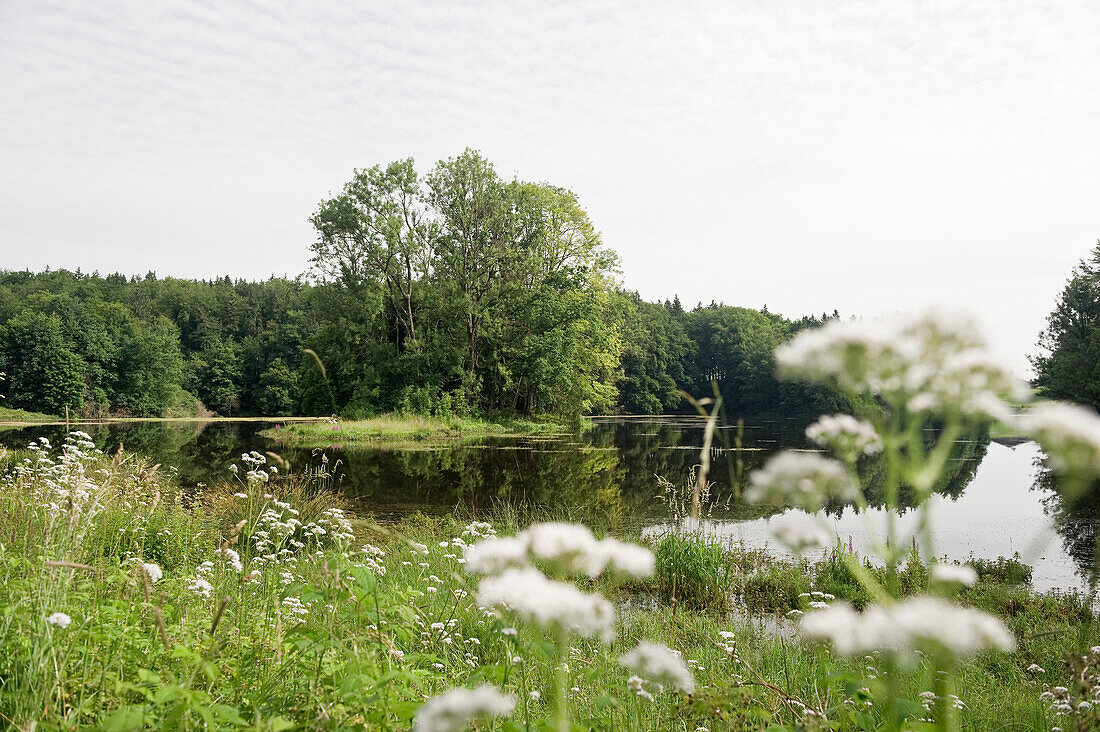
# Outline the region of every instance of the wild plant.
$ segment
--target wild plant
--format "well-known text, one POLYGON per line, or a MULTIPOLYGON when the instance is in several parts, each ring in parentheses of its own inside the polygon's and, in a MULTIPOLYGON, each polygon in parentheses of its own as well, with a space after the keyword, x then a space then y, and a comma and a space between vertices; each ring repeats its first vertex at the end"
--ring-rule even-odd
MULTIPOLYGON (((651 576, 655 568, 654 554, 647 549, 611 538, 597 540, 584 525, 551 522, 533 525, 511 537, 492 536, 465 548, 463 558, 467 571, 481 577, 476 596, 477 605, 505 619, 549 634, 547 651, 554 675, 552 695, 554 729, 565 732, 572 728, 569 704, 569 663, 573 637, 590 638, 609 644, 616 636, 616 615, 613 605, 598 592, 585 592, 573 584, 578 576, 593 579, 605 575, 620 579, 637 579, 651 576)), ((634 673, 627 687, 639 697, 650 699, 667 685, 689 692, 695 687, 691 673, 677 653, 660 644, 642 643, 619 661, 634 673)), ((455 730, 461 727, 430 726, 429 720, 437 702, 431 700, 418 715, 416 729, 455 730)), ((501 702, 495 708, 497 714, 508 712, 508 704, 501 702)))
MULTIPOLYGON (((835 553, 869 601, 860 612, 844 601, 814 603, 800 620, 804 638, 825 642, 839 655, 854 657, 870 654, 881 659, 882 671, 868 698, 879 708, 887 728, 898 729, 913 723, 934 723, 937 729, 958 729, 960 709, 953 676, 960 661, 988 649, 1011 651, 1017 642, 999 618, 956 604, 957 591, 977 581, 973 567, 935 563, 920 593, 906 586, 901 566, 913 543, 924 557, 936 557, 929 499, 950 458, 957 439, 976 427, 1015 419, 1011 405, 1026 399, 1021 384, 989 357, 975 328, 962 319, 931 315, 870 322, 834 321, 821 328, 803 332, 775 353, 782 376, 827 385, 858 402, 878 404, 861 417, 825 415, 807 429, 808 438, 833 454, 781 451, 748 478, 747 501, 796 508, 814 515, 829 501, 851 502, 867 520, 875 555, 884 565, 881 573, 851 553, 835 553), (856 468, 862 456, 880 452, 886 464, 884 527, 873 524, 856 468), (934 682, 917 711, 899 695, 898 678, 903 671, 924 665, 934 682), (919 518, 915 536, 900 536, 895 516, 903 486, 911 491, 919 518)), ((1034 408, 1031 429, 1070 489, 1092 481, 1100 471, 1100 417, 1062 404, 1034 408)), ((780 523, 775 537, 797 553, 828 543, 828 528, 803 521, 801 529, 780 523)))

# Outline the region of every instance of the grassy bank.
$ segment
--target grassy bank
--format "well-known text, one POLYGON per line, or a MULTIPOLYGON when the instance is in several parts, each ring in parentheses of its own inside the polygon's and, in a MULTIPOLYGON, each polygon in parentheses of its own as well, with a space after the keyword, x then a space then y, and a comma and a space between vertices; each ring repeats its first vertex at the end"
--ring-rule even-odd
MULTIPOLYGON (((476 607, 477 581, 464 570, 463 545, 517 530, 514 516, 499 519, 495 528, 456 517, 412 517, 397 526, 378 527, 366 519, 348 519, 325 474, 287 477, 265 467, 259 456, 198 496, 181 494, 169 472, 133 456, 107 458, 77 437, 62 457, 31 450, 31 464, 6 477, 0 493, 0 720, 19 729, 62 729, 403 729, 426 698, 458 685, 497 684, 519 701, 508 721, 481 729, 543 728, 556 681, 551 638, 536 628, 518 625, 476 607)), ((829 554, 804 562, 782 562, 743 548, 674 536, 655 542, 657 574, 625 585, 602 578, 579 583, 612 598, 619 612, 612 644, 573 637, 568 646, 565 679, 571 718, 586 729, 850 729, 878 727, 892 712, 871 699, 887 659, 876 655, 846 659, 801 641, 786 614, 818 599, 864 601, 829 554), (616 659, 644 637, 680 650, 696 679, 692 695, 668 690, 649 701, 627 691, 628 673, 616 659)), ((956 673, 962 723, 972 729, 1049 729, 1054 722, 1039 696, 1045 687, 1072 686, 1076 674, 1062 662, 1100 640, 1091 615, 1078 597, 1034 595, 1018 584, 1028 572, 1015 562, 979 566, 980 582, 959 599, 1003 617, 1019 641, 1016 652, 983 652, 956 673)), ((920 727, 922 693, 934 689, 929 667, 922 662, 897 676, 904 726, 920 727)), ((922 567, 911 561, 900 580, 916 588, 927 581, 922 567)))
POLYGON ((517 420, 511 419, 495 420, 468 418, 444 418, 416 415, 389 414, 367 419, 346 421, 342 420, 290 424, 268 429, 260 434, 277 439, 286 444, 300 446, 324 446, 336 443, 412 444, 450 441, 490 436, 515 436, 572 432, 577 428, 562 422, 517 420))
POLYGON ((11 423, 15 424, 34 423, 63 421, 62 418, 50 415, 35 412, 31 412, 20 409, 13 409, 4 407, 0 407, 0 423, 11 423))

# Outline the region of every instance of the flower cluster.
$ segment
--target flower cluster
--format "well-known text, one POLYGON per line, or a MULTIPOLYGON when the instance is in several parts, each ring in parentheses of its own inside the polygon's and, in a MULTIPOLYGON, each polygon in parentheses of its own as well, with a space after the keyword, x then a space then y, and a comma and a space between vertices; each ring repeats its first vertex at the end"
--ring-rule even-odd
POLYGON ((808 550, 824 546, 830 543, 833 539, 826 531, 807 519, 798 520, 793 517, 783 517, 775 520, 772 526, 772 534, 795 555, 800 556, 808 550))
POLYGON ((824 447, 829 447, 840 457, 849 462, 854 462, 862 455, 870 455, 882 450, 882 442, 873 425, 846 414, 822 415, 817 421, 806 428, 806 436, 813 442, 824 447))
POLYGON ((782 375, 837 385, 848 391, 877 396, 891 406, 915 413, 1001 419, 1009 414, 1002 397, 1024 398, 1023 384, 990 358, 974 324, 959 316, 931 312, 922 315, 867 321, 833 321, 820 328, 804 331, 776 351, 776 361, 782 375))
POLYGON ((746 500, 753 503, 794 506, 810 512, 819 510, 828 499, 845 501, 854 499, 857 489, 843 464, 815 453, 799 452, 786 450, 774 455, 764 467, 750 474, 750 485, 745 494, 746 500))
POLYGON ((508 611, 528 622, 549 627, 557 626, 587 637, 597 637, 609 644, 614 638, 615 613, 612 605, 599 593, 584 593, 571 584, 550 579, 537 569, 529 568, 509 569, 498 575, 487 577, 480 582, 476 603, 482 607, 508 611))
POLYGON ((652 576, 655 570, 655 557, 648 549, 611 538, 596 540, 590 531, 581 524, 553 523, 536 524, 513 537, 492 537, 466 548, 464 554, 467 570, 475 574, 488 575, 499 574, 510 569, 529 567, 534 560, 543 563, 556 573, 568 575, 579 574, 596 577, 607 571, 616 576, 628 578, 643 578, 652 576))
POLYGON ((635 673, 639 677, 651 685, 655 685, 658 692, 662 691, 665 686, 670 686, 691 694, 694 690, 695 684, 693 675, 679 653, 662 644, 642 640, 634 649, 619 658, 619 663, 635 673))
POLYGON ((452 732, 466 728, 477 717, 500 717, 510 715, 515 706, 515 699, 500 692, 497 688, 488 685, 484 685, 473 689, 457 688, 432 698, 419 709, 415 716, 413 728, 414 732, 452 732))
POLYGON ((1034 406, 1027 415, 1025 425, 1047 454, 1047 462, 1060 474, 1081 475, 1089 478, 1100 475, 1100 417, 1091 409, 1073 404, 1052 402, 1034 406))
POLYGON ((969 656, 987 648, 1014 650, 1016 641, 1002 622, 993 616, 972 608, 963 608, 941 599, 928 596, 917 596, 889 606, 873 605, 860 614, 846 603, 838 602, 826 609, 808 613, 802 618, 801 627, 807 637, 829 641, 840 654, 852 656, 874 651, 884 651, 906 656, 920 650, 944 651, 955 657, 969 656))

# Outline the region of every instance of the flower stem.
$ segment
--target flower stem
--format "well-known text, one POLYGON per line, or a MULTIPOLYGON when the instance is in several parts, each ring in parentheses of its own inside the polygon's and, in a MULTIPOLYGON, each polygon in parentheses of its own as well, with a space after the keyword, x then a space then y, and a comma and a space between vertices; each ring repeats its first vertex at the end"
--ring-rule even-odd
POLYGON ((568 648, 568 632, 558 625, 555 629, 556 641, 555 690, 554 708, 555 720, 555 729, 559 732, 569 732, 571 726, 568 711, 568 701, 567 697, 568 677, 565 665, 568 648))

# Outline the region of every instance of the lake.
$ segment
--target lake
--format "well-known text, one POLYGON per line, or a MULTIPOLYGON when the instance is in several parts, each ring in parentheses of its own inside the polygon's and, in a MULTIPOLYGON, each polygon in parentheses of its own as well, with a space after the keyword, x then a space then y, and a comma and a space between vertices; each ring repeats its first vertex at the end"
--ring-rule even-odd
MULTIPOLYGON (((322 463, 334 466, 338 488, 354 500, 359 510, 385 522, 418 511, 431 514, 456 512, 476 518, 506 504, 537 516, 545 510, 609 530, 653 532, 672 526, 668 492, 659 487, 657 475, 687 491, 703 437, 703 421, 693 417, 597 417, 584 434, 486 438, 472 442, 390 449, 341 444, 338 430, 325 449, 291 448, 257 434, 272 424, 244 421, 211 423, 152 421, 81 425, 105 451, 114 452, 120 445, 178 469, 183 486, 218 481, 243 451, 276 452, 296 470, 322 463)), ((1093 507, 1071 511, 1051 488, 1038 462, 1042 455, 1034 442, 1011 446, 985 440, 961 441, 947 478, 932 501, 937 555, 958 559, 1019 555, 1034 568, 1033 587, 1038 590, 1083 588, 1095 545, 1097 518, 1093 507)), ((803 434, 805 419, 753 420, 740 431, 740 449, 712 449, 712 497, 703 526, 707 532, 779 554, 784 552, 770 536, 771 511, 734 500, 730 473, 746 474, 780 447, 809 448, 803 434)), ((849 506, 829 506, 820 516, 843 542, 862 552, 870 548, 865 519, 849 506)), ((0 444, 16 449, 43 435, 57 446, 64 435, 64 427, 39 426, 0 431, 0 444)), ((903 511, 899 523, 904 532, 916 523, 913 511, 903 511)), ((731 446, 739 440, 737 428, 721 431, 731 446)), ((872 509, 870 518, 882 526, 883 510, 872 509)))

